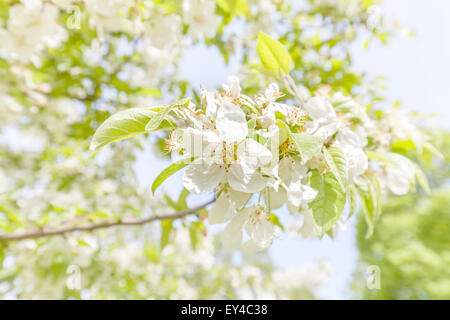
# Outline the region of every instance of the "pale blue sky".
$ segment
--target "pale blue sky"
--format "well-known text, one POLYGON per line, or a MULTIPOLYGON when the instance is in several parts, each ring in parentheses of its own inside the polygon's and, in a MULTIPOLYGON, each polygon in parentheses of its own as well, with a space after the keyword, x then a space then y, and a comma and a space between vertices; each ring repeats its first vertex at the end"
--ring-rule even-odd
POLYGON ((436 0, 423 1, 419 0, 385 0, 382 8, 388 17, 396 19, 404 25, 412 28, 416 34, 415 38, 403 37, 394 38, 386 47, 378 45, 370 47, 368 52, 355 48, 355 57, 354 64, 356 68, 366 71, 370 76, 379 74, 387 76, 389 92, 387 96, 393 100, 399 99, 403 102, 403 106, 419 111, 440 114, 435 119, 440 126, 450 128, 449 82, 450 70, 450 1, 436 0))
MULTIPOLYGON (((354 55, 354 64, 357 69, 366 72, 369 76, 382 75, 386 76, 389 89, 387 96, 392 101, 399 100, 403 101, 403 106, 419 111, 439 113, 435 120, 441 127, 450 128, 450 115, 448 99, 450 67, 448 60, 450 56, 450 1, 436 0, 390 0, 383 3, 382 10, 388 17, 397 19, 414 30, 417 34, 417 38, 396 38, 386 47, 377 44, 371 45, 368 51, 364 51, 360 45, 352 48, 354 55)), ((356 248, 354 223, 356 219, 351 219, 347 231, 341 232, 337 240, 300 240, 283 236, 274 243, 269 252, 280 267, 298 266, 306 262, 312 262, 322 258, 328 260, 334 271, 328 284, 322 287, 317 293, 322 298, 337 299, 350 297, 348 286, 357 262, 358 254, 356 248)), ((233 65, 226 67, 219 52, 200 46, 189 51, 182 62, 182 71, 197 85, 202 83, 211 88, 225 82, 228 75, 232 75, 235 70, 233 65)), ((141 180, 149 186, 158 173, 167 166, 168 162, 157 160, 149 150, 139 155, 137 167, 141 180)), ((181 173, 177 173, 165 185, 165 189, 174 195, 181 190, 181 173)), ((196 197, 193 202, 200 201, 196 197)))

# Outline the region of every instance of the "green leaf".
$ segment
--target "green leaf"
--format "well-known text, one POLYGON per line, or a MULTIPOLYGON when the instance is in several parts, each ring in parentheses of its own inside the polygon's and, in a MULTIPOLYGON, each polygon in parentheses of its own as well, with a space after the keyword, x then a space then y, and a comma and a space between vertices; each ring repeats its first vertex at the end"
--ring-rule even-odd
POLYGON ((291 135, 291 133, 290 129, 286 123, 282 120, 281 119, 277 119, 276 121, 279 128, 279 137, 278 142, 280 145, 284 143, 291 135))
POLYGON ((429 142, 425 142, 424 144, 424 148, 430 152, 437 157, 441 159, 445 159, 444 158, 443 154, 430 143, 429 142))
POLYGON ((5 257, 5 245, 0 244, 0 264, 4 265, 3 264, 3 261, 5 257))
POLYGON ((294 142, 297 148, 297 150, 300 154, 303 162, 305 162, 309 160, 322 149, 322 142, 314 136, 304 133, 290 133, 290 136, 294 142))
POLYGON ((368 225, 368 230, 366 236, 367 239, 372 235, 376 224, 380 216, 382 211, 381 190, 379 180, 377 176, 369 176, 369 182, 367 186, 367 190, 359 188, 359 193, 361 197, 361 205, 364 213, 365 219, 368 225))
POLYGON ((385 162, 389 162, 387 158, 382 154, 377 152, 372 151, 368 151, 367 154, 368 158, 372 160, 372 159, 381 161, 385 162))
POLYGON ((161 232, 160 243, 161 249, 165 247, 168 244, 169 240, 170 233, 173 228, 173 220, 167 219, 165 220, 161 220, 161 232))
POLYGON ((148 108, 133 108, 118 112, 110 117, 104 122, 100 126, 96 131, 90 145, 90 149, 94 151, 110 143, 132 137, 146 132, 145 128, 150 119, 156 114, 154 111, 148 108))
POLYGON ((415 177, 417 181, 419 184, 428 195, 431 193, 431 190, 429 186, 428 180, 425 174, 418 165, 414 165, 415 169, 415 177))
POLYGON ((170 111, 174 108, 179 107, 186 107, 189 103, 190 102, 190 98, 186 98, 188 99, 183 99, 175 103, 168 106, 166 106, 157 112, 148 122, 145 128, 146 131, 149 132, 156 131, 160 127, 164 120, 168 120, 168 116, 170 111))
POLYGON ((248 13, 248 9, 247 0, 217 0, 217 5, 225 12, 234 15, 245 15, 248 13))
POLYGON ((187 209, 187 204, 186 199, 189 194, 189 191, 185 188, 183 188, 177 200, 172 199, 168 194, 164 194, 164 196, 163 197, 167 204, 169 206, 176 211, 179 211, 187 209))
POLYGON ((177 201, 177 205, 179 208, 179 210, 182 210, 187 209, 187 204, 186 199, 189 194, 189 191, 185 188, 183 188, 183 189, 181 192, 177 201))
POLYGON ((312 211, 314 220, 317 225, 321 227, 323 232, 326 232, 333 227, 340 217, 344 208, 346 201, 346 194, 336 178, 331 172, 321 175, 317 170, 313 170, 310 180, 311 187, 318 191, 316 198, 308 205, 312 211))
POLYGON ((240 97, 240 102, 241 106, 248 108, 250 111, 258 115, 262 114, 260 110, 253 100, 249 97, 243 94, 241 94, 240 97))
POLYGON ((350 206, 349 213, 347 219, 348 219, 356 212, 358 201, 358 194, 357 189, 354 184, 351 184, 349 187, 349 195, 348 193, 349 198, 349 202, 350 206))
POLYGON ((182 210, 180 209, 179 209, 177 204, 168 194, 164 194, 163 198, 166 202, 167 205, 176 211, 182 210))
POLYGON ((408 140, 396 141, 391 144, 391 149, 395 152, 405 155, 408 151, 414 150, 416 148, 412 140, 408 140))
POLYGON ((77 241, 79 245, 87 247, 90 247, 90 245, 86 242, 80 239, 77 240, 77 241))
POLYGON ((270 213, 270 219, 273 224, 277 226, 282 230, 284 231, 285 229, 283 225, 281 223, 276 214, 272 213, 270 213))
POLYGON ((400 166, 412 164, 411 160, 403 155, 400 154, 395 152, 377 152, 369 151, 367 154, 369 159, 373 159, 377 160, 396 166, 400 166))
POLYGON ((256 127, 256 119, 254 118, 252 119, 251 119, 247 122, 249 130, 257 128, 256 127))
POLYGON ((345 156, 339 148, 334 146, 326 148, 325 146, 323 149, 324 157, 331 171, 338 181, 342 189, 346 190, 347 180, 347 168, 346 170, 347 165, 345 156))
POLYGON ((197 222, 192 222, 189 227, 189 231, 191 244, 191 247, 195 250, 197 249, 200 238, 199 236, 200 236, 205 232, 205 228, 204 224, 200 221, 195 221, 197 222))
POLYGON ((183 159, 172 164, 161 172, 156 178, 153 183, 152 186, 152 192, 154 193, 157 188, 169 177, 189 164, 193 161, 193 158, 189 159, 183 159))
POLYGON ((282 44, 278 41, 272 38, 265 33, 260 32, 258 33, 257 48, 257 52, 259 56, 264 67, 273 74, 277 76, 282 75, 282 76, 287 74, 292 70, 293 66, 292 59, 288 52, 282 44))

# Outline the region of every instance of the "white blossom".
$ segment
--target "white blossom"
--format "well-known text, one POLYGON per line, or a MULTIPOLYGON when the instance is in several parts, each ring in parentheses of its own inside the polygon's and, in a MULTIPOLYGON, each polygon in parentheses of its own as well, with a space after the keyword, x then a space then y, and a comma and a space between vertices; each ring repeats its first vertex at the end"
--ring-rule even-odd
POLYGON ((194 40, 198 39, 202 37, 207 38, 213 38, 216 34, 219 26, 221 22, 221 17, 215 14, 216 5, 216 1, 212 0, 183 0, 183 14, 184 22, 189 26, 188 33, 194 40))
POLYGON ((414 166, 410 160, 400 155, 390 153, 388 157, 390 161, 387 165, 386 170, 386 180, 388 188, 395 194, 400 195, 406 194, 409 190, 414 181, 415 171, 414 166))
POLYGON ((347 162, 348 178, 348 183, 352 183, 355 179, 357 177, 365 173, 368 168, 368 159, 366 154, 363 150, 365 143, 364 138, 359 136, 357 132, 353 131, 348 128, 343 128, 337 133, 334 144, 341 148, 345 155, 347 162))
POLYGON ((278 172, 279 176, 282 181, 282 186, 285 188, 286 192, 287 199, 290 205, 297 209, 300 205, 305 204, 313 200, 317 194, 317 191, 313 189, 306 184, 306 180, 308 168, 306 166, 302 165, 300 161, 285 157, 280 162, 278 172))
POLYGON ((310 98, 304 106, 308 116, 313 120, 307 123, 307 132, 317 137, 323 141, 327 140, 330 137, 340 128, 340 124, 335 111, 331 103, 324 98, 318 96, 310 98))
POLYGON ((188 155, 198 158, 187 167, 183 180, 184 186, 193 193, 201 193, 213 190, 225 178, 234 190, 244 192, 256 192, 264 188, 266 179, 256 170, 266 164, 273 158, 269 150, 254 140, 247 138, 248 128, 243 111, 237 106, 227 101, 219 108, 216 123, 217 131, 209 130, 187 129, 184 135, 185 148, 188 155))
POLYGON ((0 37, 2 41, 0 44, 0 54, 9 59, 18 60, 23 63, 32 61, 36 63, 39 62, 39 54, 48 46, 53 47, 57 47, 67 38, 67 31, 58 23, 59 14, 59 10, 54 6, 48 3, 42 3, 39 1, 28 1, 23 4, 18 4, 11 7, 9 11, 9 17, 5 28, 0 28, 0 37))
POLYGON ((274 230, 273 225, 270 221, 270 217, 265 209, 259 206, 252 206, 244 209, 239 212, 233 217, 231 221, 222 232, 221 237, 222 242, 225 248, 230 251, 234 250, 241 246, 242 238, 242 230, 245 230, 250 238, 244 245, 249 251, 258 251, 267 248, 272 243, 274 235, 274 230))

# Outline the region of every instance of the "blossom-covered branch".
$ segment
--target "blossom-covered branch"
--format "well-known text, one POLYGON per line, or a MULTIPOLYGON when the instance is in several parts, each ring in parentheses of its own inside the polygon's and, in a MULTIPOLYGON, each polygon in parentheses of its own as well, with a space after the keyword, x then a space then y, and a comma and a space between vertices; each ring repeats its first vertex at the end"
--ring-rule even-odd
MULTIPOLYGON (((228 223, 221 235, 223 246, 228 250, 261 251, 272 244, 276 231, 273 211, 285 205, 291 215, 302 216, 302 234, 319 237, 326 233, 333 236, 357 208, 359 199, 369 227, 368 237, 372 232, 381 213, 381 204, 388 190, 398 195, 406 194, 417 181, 425 191, 429 189, 425 176, 416 164, 393 148, 391 140, 398 135, 398 128, 403 128, 396 109, 387 112, 381 117, 376 117, 355 99, 338 92, 319 92, 297 100, 306 102, 296 105, 277 101, 284 96, 275 82, 253 98, 242 93, 238 77, 230 77, 221 91, 203 91, 199 107, 187 98, 169 105, 141 108, 131 108, 117 113, 106 120, 97 130, 91 142, 91 149, 96 150, 110 143, 147 132, 170 130, 166 143, 167 151, 184 156, 160 173, 153 183, 153 192, 172 174, 184 168, 183 185, 189 193, 198 194, 217 191, 217 201, 208 214, 208 224, 221 224, 228 223), (350 205, 349 215, 343 214, 347 201, 350 205), (250 239, 242 244, 244 229, 250 239)), ((288 73, 293 64, 282 44, 262 34, 258 42, 261 60, 274 72, 284 72, 287 79, 288 92, 297 98, 296 86, 288 73), (271 53, 278 50, 277 59, 272 59, 271 53), (264 51, 265 46, 272 49, 264 51)), ((417 145, 428 146, 427 137, 421 134, 419 129, 406 120, 412 133, 401 129, 402 140, 418 136, 417 145)))
POLYGON ((0 235, 0 241, 22 240, 27 239, 44 237, 64 234, 76 231, 92 231, 97 229, 101 229, 119 226, 134 226, 143 225, 157 220, 176 219, 195 213, 216 201, 213 199, 205 203, 192 208, 187 209, 175 212, 170 214, 138 219, 123 219, 98 223, 92 223, 88 224, 55 228, 47 228, 21 233, 16 233, 0 235))
POLYGON ((410 140, 417 151, 429 146, 428 137, 404 115, 401 120, 397 108, 378 115, 352 97, 325 87, 313 93, 300 91, 290 73, 294 66, 292 58, 282 43, 261 32, 258 36, 257 52, 267 73, 282 79, 287 90, 301 105, 288 97, 281 103, 284 94, 275 83, 270 84, 264 91, 251 97, 243 93, 239 78, 230 76, 222 91, 207 91, 203 86, 199 106, 192 102, 190 98, 181 100, 170 105, 127 109, 108 118, 97 130, 91 142, 91 149, 95 151, 110 143, 148 132, 170 130, 166 145, 167 152, 182 155, 183 159, 172 164, 158 175, 152 186, 153 192, 172 174, 186 167, 182 183, 189 193, 198 194, 214 191, 218 194, 216 203, 208 213, 208 224, 228 223, 221 235, 223 246, 228 250, 260 251, 270 246, 275 237, 277 216, 271 212, 285 205, 291 215, 302 215, 302 233, 321 237, 325 234, 333 236, 357 208, 359 201, 369 227, 367 236, 371 235, 381 214, 382 202, 388 189, 398 195, 406 194, 417 181, 425 191, 429 189, 425 176, 418 166, 404 154, 398 153, 393 142, 410 140), (349 215, 344 215, 346 202, 350 204, 349 215), (242 244, 244 229, 250 239, 242 244))

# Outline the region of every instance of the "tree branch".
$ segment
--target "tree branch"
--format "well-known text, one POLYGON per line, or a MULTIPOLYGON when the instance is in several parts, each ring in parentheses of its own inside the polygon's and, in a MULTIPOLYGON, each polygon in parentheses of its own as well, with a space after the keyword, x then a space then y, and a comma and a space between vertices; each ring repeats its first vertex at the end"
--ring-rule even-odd
POLYGON ((138 219, 125 219, 112 221, 108 221, 95 224, 93 223, 76 226, 72 226, 49 229, 42 229, 21 233, 16 233, 0 235, 0 241, 6 241, 19 240, 59 235, 69 233, 76 231, 88 231, 119 226, 132 226, 143 225, 157 220, 176 219, 195 213, 208 205, 213 203, 216 199, 212 199, 204 204, 191 208, 165 215, 157 216, 153 216, 148 218, 138 219))

